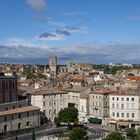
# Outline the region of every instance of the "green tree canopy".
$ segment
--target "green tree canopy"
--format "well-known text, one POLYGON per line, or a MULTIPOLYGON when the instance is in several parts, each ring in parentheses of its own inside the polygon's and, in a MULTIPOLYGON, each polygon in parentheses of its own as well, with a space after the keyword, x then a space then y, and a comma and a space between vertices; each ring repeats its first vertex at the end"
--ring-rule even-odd
POLYGON ((136 139, 136 130, 133 128, 127 128, 126 131, 126 135, 128 139, 136 139))
POLYGON ((83 128, 78 127, 73 129, 72 130, 69 135, 69 139, 72 140, 88 140, 87 130, 86 132, 83 128))
POLYGON ((126 140, 125 137, 123 137, 120 133, 116 132, 113 132, 111 133, 105 138, 102 140, 126 140))
POLYGON ((68 107, 70 108, 65 108, 61 110, 60 111, 58 115, 58 118, 60 122, 71 123, 72 122, 76 122, 78 119, 78 110, 77 109, 73 107, 68 107))

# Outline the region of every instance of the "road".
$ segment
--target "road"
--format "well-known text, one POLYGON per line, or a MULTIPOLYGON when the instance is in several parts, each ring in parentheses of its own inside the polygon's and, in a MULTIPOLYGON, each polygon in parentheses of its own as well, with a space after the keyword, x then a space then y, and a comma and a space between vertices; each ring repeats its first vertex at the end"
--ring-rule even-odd
POLYGON ((107 128, 100 125, 93 124, 89 124, 84 126, 88 127, 87 128, 87 130, 90 134, 90 138, 88 139, 93 140, 99 140, 106 136, 110 131, 109 132, 109 128, 108 130, 107 128))
MULTIPOLYGON (((66 127, 58 127, 60 128, 55 128, 47 129, 39 131, 36 131, 35 134, 36 137, 39 137, 47 135, 57 134, 63 132, 63 133, 68 131, 68 128, 66 127)), ((28 134, 23 134, 19 136, 18 135, 18 140, 31 140, 32 138, 32 133, 26 133, 28 134)), ((6 140, 15 140, 15 137, 17 136, 14 136, 9 138, 3 139, 6 140)))

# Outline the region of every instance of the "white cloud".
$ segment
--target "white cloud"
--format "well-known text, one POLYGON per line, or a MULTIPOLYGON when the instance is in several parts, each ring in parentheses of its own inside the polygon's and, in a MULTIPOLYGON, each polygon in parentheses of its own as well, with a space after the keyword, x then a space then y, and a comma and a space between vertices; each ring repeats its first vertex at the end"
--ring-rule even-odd
POLYGON ((107 63, 111 62, 116 63, 139 63, 140 59, 140 54, 139 56, 140 48, 140 44, 107 44, 103 45, 94 43, 89 43, 85 44, 71 45, 66 46, 52 47, 47 46, 42 47, 41 45, 37 47, 28 47, 22 46, 12 47, 4 46, 0 46, 0 56, 5 58, 6 57, 15 58, 19 59, 20 58, 34 58, 39 59, 48 58, 48 56, 52 55, 56 55, 61 59, 65 60, 66 61, 70 59, 78 60, 80 61, 94 63, 107 63))
POLYGON ((27 0, 27 3, 32 9, 40 11, 45 10, 47 7, 47 2, 46 4, 45 0, 27 0))
POLYGON ((29 46, 34 46, 36 45, 31 42, 33 41, 28 41, 24 39, 13 37, 12 38, 8 38, 8 39, 2 41, 2 44, 8 46, 24 46, 31 47, 29 46))

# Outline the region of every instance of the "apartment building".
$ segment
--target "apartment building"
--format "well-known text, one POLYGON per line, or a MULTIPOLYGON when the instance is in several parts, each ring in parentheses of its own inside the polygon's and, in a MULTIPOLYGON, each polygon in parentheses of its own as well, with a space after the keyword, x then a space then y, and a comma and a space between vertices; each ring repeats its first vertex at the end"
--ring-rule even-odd
POLYGON ((103 88, 99 89, 94 89, 91 93, 90 91, 89 98, 89 117, 98 118, 102 119, 102 123, 105 124, 109 123, 108 122, 109 112, 109 94, 113 92, 113 91, 103 88))
POLYGON ((118 94, 110 94, 109 97, 109 107, 110 113, 109 111, 110 121, 110 126, 115 129, 121 129, 135 127, 135 126, 140 124, 140 95, 135 93, 124 93, 122 92, 118 94))
POLYGON ((17 92, 17 77, 15 76, 4 76, 4 73, 0 73, 0 130, 1 134, 3 132, 10 131, 27 128, 40 125, 40 109, 37 107, 32 106, 28 104, 28 101, 18 101, 17 92))
POLYGON ((79 115, 78 117, 80 122, 85 122, 87 121, 88 113, 88 96, 91 91, 91 88, 89 87, 73 86, 75 87, 61 89, 64 91, 68 92, 68 107, 74 107, 78 109, 78 113, 79 115))
POLYGON ((24 100, 26 101, 19 101, 10 103, 0 104, 0 130, 1 134, 3 132, 16 130, 28 128, 38 126, 40 125, 40 108, 33 106, 28 105, 28 101, 24 100))
POLYGON ((60 110, 65 108, 68 107, 68 96, 67 92, 58 90, 51 90, 47 89, 45 90, 36 90, 31 93, 28 93, 28 97, 32 105, 37 106, 41 109, 41 110, 51 122, 54 122, 55 116, 56 118, 60 110))

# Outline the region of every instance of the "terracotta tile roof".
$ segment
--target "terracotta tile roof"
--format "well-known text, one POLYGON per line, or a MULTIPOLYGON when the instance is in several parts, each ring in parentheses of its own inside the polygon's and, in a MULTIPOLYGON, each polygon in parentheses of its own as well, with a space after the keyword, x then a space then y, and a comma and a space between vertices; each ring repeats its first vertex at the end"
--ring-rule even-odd
POLYGON ((128 76, 128 78, 127 79, 139 81, 140 80, 140 76, 128 76))
POLYGON ((97 89, 93 90, 90 94, 110 94, 113 93, 111 94, 115 93, 115 91, 107 89, 100 89, 98 90, 97 89))
POLYGON ((45 90, 41 89, 38 89, 34 90, 30 93, 26 93, 29 95, 42 95, 55 94, 67 94, 67 92, 65 91, 53 89, 52 90, 50 89, 43 89, 45 90))
POLYGON ((77 92, 81 92, 89 88, 90 87, 86 87, 76 86, 75 87, 69 88, 63 88, 62 91, 77 92))
POLYGON ((0 112, 0 116, 5 116, 15 114, 27 112, 38 111, 40 110, 40 108, 35 106, 25 106, 27 107, 18 108, 5 111, 0 112))

